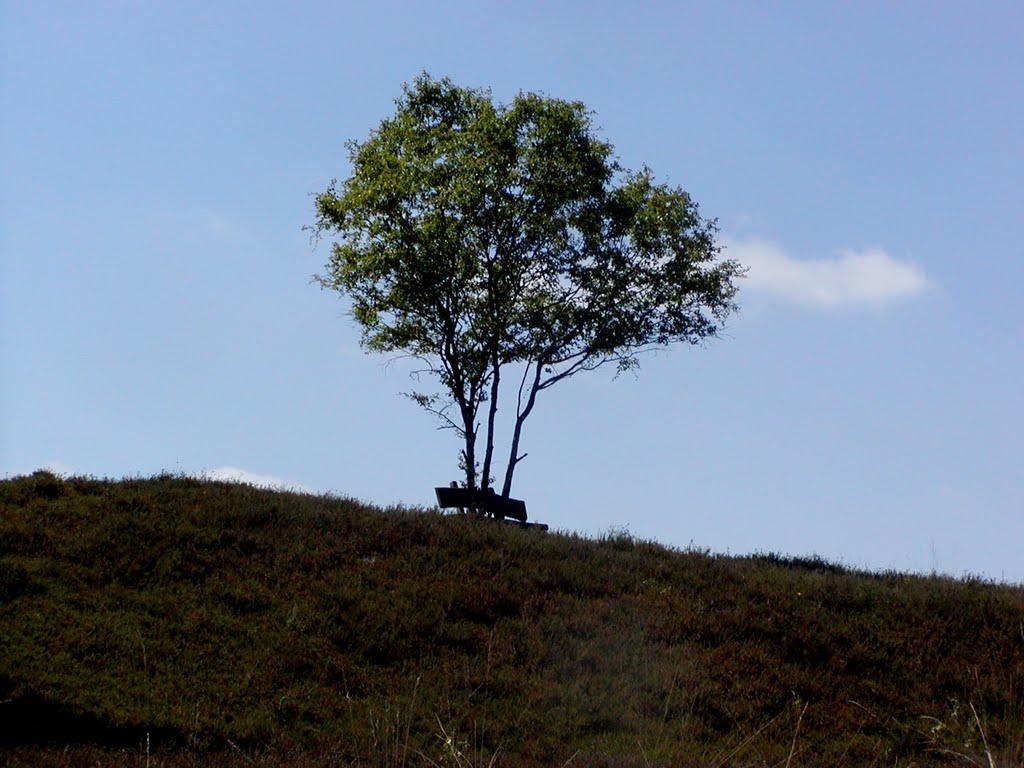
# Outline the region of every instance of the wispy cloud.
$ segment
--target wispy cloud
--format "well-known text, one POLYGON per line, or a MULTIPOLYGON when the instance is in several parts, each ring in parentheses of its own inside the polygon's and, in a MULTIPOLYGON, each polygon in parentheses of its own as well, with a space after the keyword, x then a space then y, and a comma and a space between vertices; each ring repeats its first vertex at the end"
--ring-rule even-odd
POLYGON ((296 483, 291 483, 275 476, 258 474, 234 467, 226 466, 200 472, 198 476, 203 479, 246 484, 257 487, 308 493, 312 493, 311 489, 296 483))
POLYGON ((204 209, 198 214, 204 230, 218 237, 224 238, 232 236, 235 232, 235 228, 227 216, 215 211, 204 209))
POLYGON ((931 289, 931 282, 915 263, 894 259, 881 248, 839 250, 835 258, 806 260, 794 258, 776 244, 756 238, 742 239, 723 238, 727 256, 750 268, 742 288, 814 308, 828 309, 864 305, 882 305, 919 296, 931 289))

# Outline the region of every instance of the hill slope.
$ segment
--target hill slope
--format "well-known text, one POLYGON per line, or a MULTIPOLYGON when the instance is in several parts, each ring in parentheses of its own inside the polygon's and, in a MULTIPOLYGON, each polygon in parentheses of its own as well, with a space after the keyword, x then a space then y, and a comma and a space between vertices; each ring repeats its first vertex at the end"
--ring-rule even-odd
POLYGON ((989 765, 1024 765, 1024 590, 1018 587, 899 575, 854 573, 817 560, 721 557, 613 536, 596 541, 414 510, 377 510, 347 499, 307 496, 171 477, 115 482, 36 475, 0 482, 0 757, 10 763, 139 765, 145 746, 148 764, 235 764, 532 766, 571 765, 989 765))

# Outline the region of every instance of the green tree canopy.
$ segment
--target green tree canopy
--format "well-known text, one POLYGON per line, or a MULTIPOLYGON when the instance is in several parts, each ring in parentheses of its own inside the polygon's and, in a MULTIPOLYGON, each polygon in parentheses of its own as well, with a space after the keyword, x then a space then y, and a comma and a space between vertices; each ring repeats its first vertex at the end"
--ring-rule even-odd
POLYGON ((459 433, 467 488, 491 488, 497 410, 505 395, 503 373, 515 372, 511 380, 515 413, 501 494, 510 494, 523 426, 540 392, 575 374, 611 364, 621 370, 635 367, 641 352, 682 342, 695 344, 717 335, 734 304, 740 264, 719 258, 715 221, 701 218, 696 204, 683 189, 658 184, 647 167, 634 173, 619 166, 610 144, 599 138, 584 104, 523 92, 507 105, 495 104, 489 91, 465 88, 423 74, 402 90, 394 116, 383 121, 364 142, 349 142, 351 176, 316 196, 317 231, 337 237, 320 284, 346 295, 367 351, 404 353, 421 360, 440 385, 435 393, 410 392, 410 397, 459 433), (481 469, 477 442, 485 436, 481 469))

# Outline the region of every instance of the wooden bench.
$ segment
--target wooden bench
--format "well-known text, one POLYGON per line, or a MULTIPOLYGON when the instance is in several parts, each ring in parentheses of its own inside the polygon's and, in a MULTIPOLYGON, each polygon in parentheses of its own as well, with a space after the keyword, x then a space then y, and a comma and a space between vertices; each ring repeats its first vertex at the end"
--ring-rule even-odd
POLYGON ((463 488, 454 486, 435 488, 438 506, 444 509, 452 509, 469 510, 478 514, 491 516, 496 519, 513 521, 522 527, 535 527, 545 530, 549 529, 546 524, 529 523, 525 501, 499 496, 490 488, 484 490, 463 488))

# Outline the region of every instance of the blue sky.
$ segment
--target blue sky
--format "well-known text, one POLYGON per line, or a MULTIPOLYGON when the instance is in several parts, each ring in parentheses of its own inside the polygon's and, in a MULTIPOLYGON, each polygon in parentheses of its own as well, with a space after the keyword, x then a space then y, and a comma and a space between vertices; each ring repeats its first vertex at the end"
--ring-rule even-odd
POLYGON ((648 164, 660 180, 683 186, 719 222, 728 254, 751 267, 726 335, 704 348, 681 348, 646 359, 638 376, 582 375, 545 393, 527 425, 514 494, 554 528, 597 534, 614 528, 681 547, 819 555, 857 567, 966 574, 1024 582, 1024 407, 1024 260, 1020 230, 1024 191, 1024 9, 1014 2, 710 3, 376 3, 2 2, 0 21, 0 476, 44 467, 107 478, 170 472, 234 474, 382 503, 431 504, 433 487, 456 477, 457 441, 402 397, 409 369, 362 353, 342 300, 309 284, 328 256, 301 228, 313 222, 312 195, 349 172, 343 142, 362 138, 391 111, 401 85, 422 71, 490 89, 503 102, 522 89, 585 102, 626 167, 648 164))

